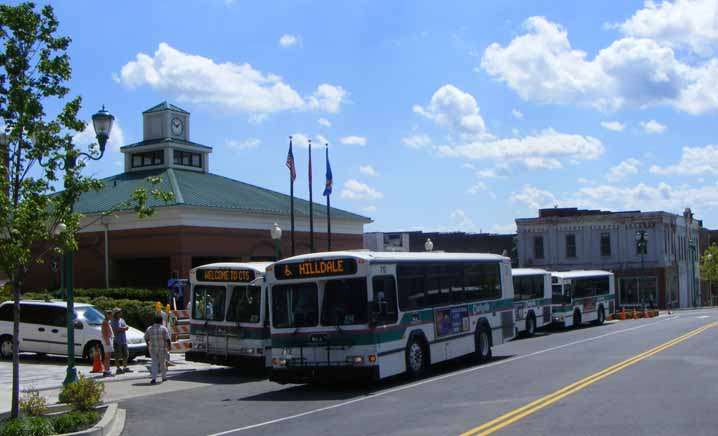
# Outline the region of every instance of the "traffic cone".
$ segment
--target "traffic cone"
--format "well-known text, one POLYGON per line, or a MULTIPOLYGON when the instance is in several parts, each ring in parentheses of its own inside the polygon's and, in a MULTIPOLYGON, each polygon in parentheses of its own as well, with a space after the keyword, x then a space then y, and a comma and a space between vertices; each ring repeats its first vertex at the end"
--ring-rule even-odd
POLYGON ((624 320, 626 319, 625 308, 622 308, 620 314, 619 318, 621 319, 619 320, 624 320))
POLYGON ((94 352, 93 363, 91 373, 103 373, 104 369, 101 357, 101 353, 99 351, 97 347, 96 348, 95 346, 93 354, 94 352))
POLYGON ((634 308, 633 311, 633 317, 632 317, 635 321, 637 318, 637 312, 634 308))

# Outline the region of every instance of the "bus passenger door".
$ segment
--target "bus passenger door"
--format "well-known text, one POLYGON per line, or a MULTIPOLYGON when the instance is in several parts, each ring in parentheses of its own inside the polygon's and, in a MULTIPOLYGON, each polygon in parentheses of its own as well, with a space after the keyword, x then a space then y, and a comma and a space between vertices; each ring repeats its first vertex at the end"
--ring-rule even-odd
MULTIPOLYGON (((391 275, 381 275, 372 277, 372 283, 373 297, 371 307, 373 320, 375 326, 375 335, 377 343, 377 353, 389 351, 401 347, 401 338, 392 336, 396 334, 399 330, 386 328, 395 324, 398 320, 397 294, 395 278, 391 275)), ((388 359, 395 358, 394 354, 403 359, 404 353, 394 353, 386 356, 388 359)))

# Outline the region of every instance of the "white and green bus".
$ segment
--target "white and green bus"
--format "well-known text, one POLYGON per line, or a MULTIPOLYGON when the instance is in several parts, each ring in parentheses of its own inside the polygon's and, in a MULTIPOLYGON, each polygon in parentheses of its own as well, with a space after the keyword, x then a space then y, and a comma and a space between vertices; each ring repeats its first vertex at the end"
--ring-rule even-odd
POLYGON ((270 336, 267 306, 268 302, 264 278, 265 270, 269 262, 233 263, 215 263, 196 267, 190 271, 191 296, 190 331, 191 350, 186 352, 186 360, 257 369, 271 367, 270 336))
POLYGON ((417 377, 431 364, 473 353, 480 360, 488 360, 492 354, 491 347, 515 337, 510 258, 491 254, 433 253, 409 253, 349 251, 308 254, 285 259, 270 266, 265 277, 270 297, 272 352, 272 368, 270 379, 280 383, 363 378, 377 380, 406 372, 417 377))
POLYGON ((606 316, 614 314, 615 310, 615 295, 614 274, 608 271, 594 270, 575 270, 563 272, 552 272, 552 309, 553 321, 565 327, 578 326, 586 322, 592 322, 600 325, 606 320, 606 316))
POLYGON ((524 268, 512 269, 514 296, 514 314, 517 331, 528 336, 533 336, 538 328, 552 323, 552 290, 551 273, 542 269, 524 268))

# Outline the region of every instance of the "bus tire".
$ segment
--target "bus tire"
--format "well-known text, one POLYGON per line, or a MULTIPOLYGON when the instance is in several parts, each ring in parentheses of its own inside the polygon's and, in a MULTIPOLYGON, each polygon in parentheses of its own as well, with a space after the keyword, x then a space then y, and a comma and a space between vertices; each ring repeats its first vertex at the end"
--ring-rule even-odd
POLYGON ((406 371, 410 377, 415 378, 421 375, 426 371, 428 359, 427 347, 424 340, 418 336, 413 336, 409 342, 406 349, 406 371))
POLYGON ((530 312, 526 319, 525 324, 525 335, 528 337, 534 336, 536 332, 536 322, 535 315, 531 312, 530 312))
POLYGON ((485 362, 491 359, 492 355, 490 330, 486 326, 482 324, 478 328, 476 332, 475 339, 475 356, 477 361, 481 362, 485 362))
POLYGON ((573 314, 573 328, 580 328, 582 323, 581 314, 581 312, 577 309, 576 309, 573 314))
POLYGON ((13 356, 13 340, 12 336, 8 335, 4 335, 0 337, 0 358, 5 359, 11 359, 13 356))
POLYGON ((595 322, 596 325, 600 325, 604 324, 606 318, 605 317, 605 311, 603 306, 600 306, 598 310, 597 316, 597 320, 595 322))

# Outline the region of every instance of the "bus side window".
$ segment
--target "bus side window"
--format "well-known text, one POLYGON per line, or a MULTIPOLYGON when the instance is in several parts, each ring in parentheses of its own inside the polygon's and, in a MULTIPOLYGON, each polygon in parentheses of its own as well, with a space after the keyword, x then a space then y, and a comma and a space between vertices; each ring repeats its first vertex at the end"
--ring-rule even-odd
POLYGON ((372 283, 373 287, 374 301, 378 302, 382 310, 378 321, 385 324, 394 323, 397 321, 397 297, 395 281, 393 276, 378 276, 373 278, 372 283))

